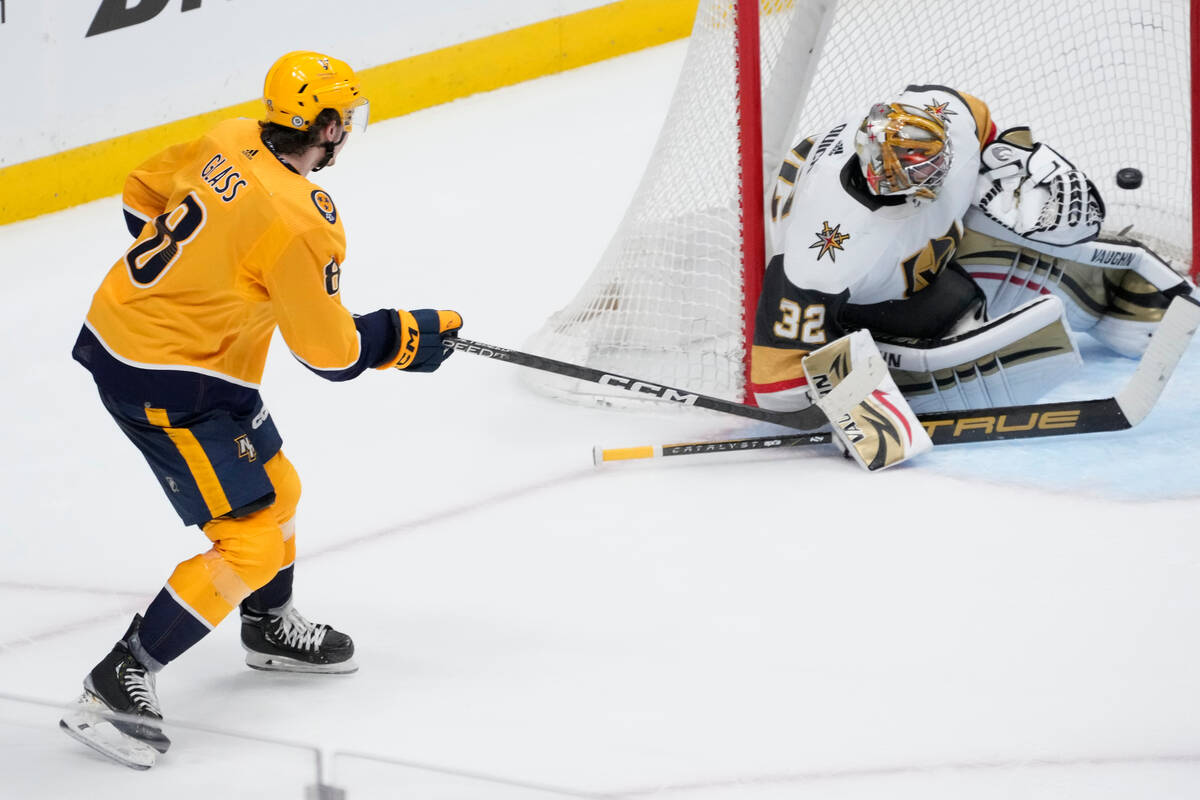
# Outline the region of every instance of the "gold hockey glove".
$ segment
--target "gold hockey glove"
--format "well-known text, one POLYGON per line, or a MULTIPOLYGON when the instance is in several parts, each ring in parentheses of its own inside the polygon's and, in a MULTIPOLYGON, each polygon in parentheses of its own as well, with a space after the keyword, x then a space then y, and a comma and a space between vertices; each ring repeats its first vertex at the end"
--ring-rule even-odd
POLYGON ((383 369, 394 368, 412 372, 431 372, 437 369, 453 350, 442 346, 443 337, 455 337, 463 322, 458 312, 448 310, 419 309, 414 311, 394 310, 392 319, 396 336, 396 352, 376 368, 383 369))

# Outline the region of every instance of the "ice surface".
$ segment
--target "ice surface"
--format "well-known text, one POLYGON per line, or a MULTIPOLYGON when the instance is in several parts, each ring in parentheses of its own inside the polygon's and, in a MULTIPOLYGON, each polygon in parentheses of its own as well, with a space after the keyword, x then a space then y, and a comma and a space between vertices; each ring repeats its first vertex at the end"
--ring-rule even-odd
MULTIPOLYGON (((147 774, 111 766, 57 732, 54 710, 0 698, 0 797, 297 797, 316 779, 314 750, 326 751, 325 777, 357 798, 390 797, 970 798, 1179 798, 1200 796, 1200 473, 1194 397, 1200 387, 1200 355, 1193 346, 1151 417, 1134 431, 1047 441, 939 448, 916 464, 873 476, 820 448, 591 467, 591 449, 761 433, 732 417, 584 409, 554 404, 523 389, 516 368, 458 353, 437 375, 370 374, 349 384, 322 383, 275 344, 263 390, 306 488, 299 515, 298 608, 355 635, 361 672, 338 678, 263 674, 244 667, 235 622, 227 622, 159 677, 166 715, 207 729, 172 731, 176 746, 147 774), (299 744, 291 748, 212 734, 219 729, 299 744)), ((516 347, 575 292, 601 253, 641 175, 683 55, 678 43, 372 126, 321 179, 340 206, 351 243, 342 285, 349 307, 455 307, 471 339, 516 347)), ((177 563, 207 546, 200 532, 182 528, 139 457, 108 418, 69 351, 96 283, 128 241, 115 198, 0 229, 5 265, 0 334, 6 341, 0 585, 0 692, 64 703, 177 563)), ((1084 339, 1088 370, 1059 397, 1111 395, 1134 363, 1107 357, 1084 339)))

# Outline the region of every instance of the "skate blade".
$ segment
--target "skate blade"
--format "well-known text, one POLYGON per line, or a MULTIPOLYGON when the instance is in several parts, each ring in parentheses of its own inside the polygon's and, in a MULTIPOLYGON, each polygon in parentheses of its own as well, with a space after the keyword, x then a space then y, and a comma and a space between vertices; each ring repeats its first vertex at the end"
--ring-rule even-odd
POLYGON ((316 674, 350 674, 357 671, 358 667, 353 658, 343 662, 328 664, 314 664, 282 656, 271 656, 247 650, 246 664, 256 670, 316 674))
POLYGON ((156 764, 157 751, 151 746, 118 730, 103 714, 109 708, 86 692, 61 718, 60 727, 69 736, 116 762, 135 770, 147 770, 156 764))

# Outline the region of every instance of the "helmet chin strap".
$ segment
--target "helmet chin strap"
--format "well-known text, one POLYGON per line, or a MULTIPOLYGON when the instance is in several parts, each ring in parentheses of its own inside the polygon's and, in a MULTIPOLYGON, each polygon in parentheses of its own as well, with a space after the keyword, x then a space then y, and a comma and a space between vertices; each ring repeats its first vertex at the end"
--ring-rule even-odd
POLYGON ((326 167, 333 160, 336 148, 344 141, 347 132, 344 128, 340 137, 336 142, 326 141, 324 144, 325 154, 321 160, 312 168, 313 173, 319 171, 326 167))

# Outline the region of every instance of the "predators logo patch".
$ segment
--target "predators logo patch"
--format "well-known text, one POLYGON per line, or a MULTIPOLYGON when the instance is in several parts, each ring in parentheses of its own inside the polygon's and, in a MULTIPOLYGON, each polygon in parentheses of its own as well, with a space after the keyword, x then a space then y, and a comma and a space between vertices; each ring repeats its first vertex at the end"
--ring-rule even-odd
POLYGON ((330 225, 336 223, 337 217, 337 213, 336 208, 331 198, 325 191, 318 189, 311 192, 311 197, 318 210, 330 225))
POLYGON ((255 462, 257 459, 257 453, 253 444, 246 434, 235 438, 235 443, 237 447, 237 455, 238 459, 247 458, 249 462, 255 462))

